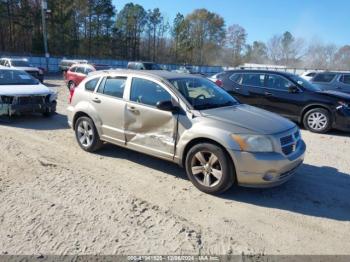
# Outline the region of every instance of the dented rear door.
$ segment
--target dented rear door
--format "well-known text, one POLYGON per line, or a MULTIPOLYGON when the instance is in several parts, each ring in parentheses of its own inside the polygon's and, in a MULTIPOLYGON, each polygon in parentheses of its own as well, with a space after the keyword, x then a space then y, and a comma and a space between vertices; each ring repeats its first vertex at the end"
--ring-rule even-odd
POLYGON ((159 101, 166 101, 176 99, 162 83, 149 79, 134 77, 132 80, 130 90, 130 98, 126 106, 124 121, 125 125, 124 126, 126 141, 128 147, 145 153, 168 159, 172 159, 174 155, 177 126, 177 114, 167 111, 160 110, 156 108, 156 103, 159 101))

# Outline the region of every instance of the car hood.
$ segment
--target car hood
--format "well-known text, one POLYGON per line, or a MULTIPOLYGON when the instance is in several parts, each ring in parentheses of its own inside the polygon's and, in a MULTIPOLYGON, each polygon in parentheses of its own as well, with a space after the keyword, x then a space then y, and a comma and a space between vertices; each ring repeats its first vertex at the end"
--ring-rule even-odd
POLYGON ((249 130, 252 132, 260 134, 273 134, 280 133, 295 127, 296 125, 292 122, 285 118, 273 113, 251 106, 244 104, 240 104, 236 106, 221 108, 205 110, 201 111, 202 116, 206 117, 220 121, 249 130))
POLYGON ((344 99, 348 101, 350 101, 350 94, 339 91, 331 90, 324 90, 322 91, 316 92, 320 94, 329 96, 337 98, 344 99))
POLYGON ((39 71, 39 69, 35 67, 16 67, 14 68, 20 70, 25 71, 39 71))
POLYGON ((53 94, 54 92, 43 84, 39 84, 35 85, 0 85, 0 95, 13 96, 18 96, 37 95, 42 95, 53 94))

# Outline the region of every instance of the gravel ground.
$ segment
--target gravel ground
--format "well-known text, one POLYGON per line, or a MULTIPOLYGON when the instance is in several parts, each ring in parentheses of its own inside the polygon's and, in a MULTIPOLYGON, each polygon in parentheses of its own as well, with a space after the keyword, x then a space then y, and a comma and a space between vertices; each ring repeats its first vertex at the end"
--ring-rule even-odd
POLYGON ((308 147, 305 163, 291 181, 277 188, 269 189, 249 189, 236 187, 218 197, 204 194, 193 187, 182 169, 173 164, 108 144, 100 151, 94 154, 83 152, 75 141, 74 134, 67 126, 66 111, 68 93, 62 80, 47 80, 46 84, 59 91, 58 114, 48 120, 39 116, 17 117, 10 123, 0 123, 0 254, 242 254, 350 254, 350 136, 344 133, 321 135, 301 131, 308 147))

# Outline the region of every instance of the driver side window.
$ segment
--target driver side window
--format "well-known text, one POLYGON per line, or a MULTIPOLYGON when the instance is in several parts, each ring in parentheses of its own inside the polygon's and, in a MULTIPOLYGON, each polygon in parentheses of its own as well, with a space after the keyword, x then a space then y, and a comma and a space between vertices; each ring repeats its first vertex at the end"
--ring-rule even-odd
POLYGON ((269 74, 268 79, 267 87, 270 88, 283 91, 288 91, 288 88, 293 85, 290 81, 285 78, 278 75, 270 75, 269 74))
POLYGON ((162 87, 156 83, 152 81, 140 78, 138 78, 134 77, 132 81, 131 89, 130 100, 138 103, 156 107, 157 102, 162 101, 167 101, 171 100, 171 95, 162 87))

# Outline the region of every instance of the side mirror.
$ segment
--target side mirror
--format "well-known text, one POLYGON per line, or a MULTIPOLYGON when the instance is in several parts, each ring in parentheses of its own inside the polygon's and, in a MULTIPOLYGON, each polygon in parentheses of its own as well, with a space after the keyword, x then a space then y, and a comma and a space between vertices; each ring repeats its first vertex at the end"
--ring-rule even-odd
POLYGON ((288 92, 291 93, 298 93, 299 91, 298 87, 294 86, 290 86, 289 88, 288 86, 288 92))
POLYGON ((172 101, 168 100, 164 101, 158 101, 156 105, 156 107, 160 110, 173 112, 177 112, 178 111, 178 107, 173 105, 172 101))

